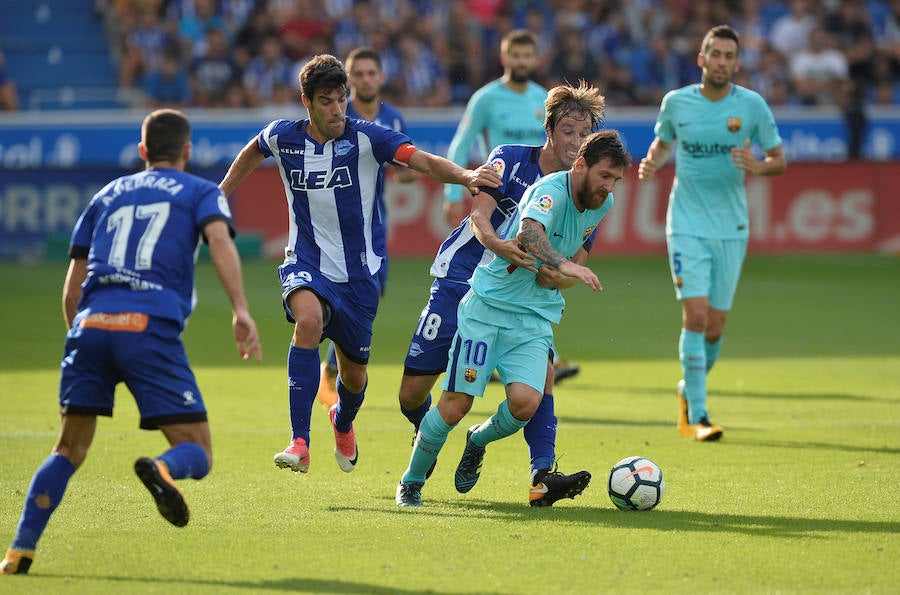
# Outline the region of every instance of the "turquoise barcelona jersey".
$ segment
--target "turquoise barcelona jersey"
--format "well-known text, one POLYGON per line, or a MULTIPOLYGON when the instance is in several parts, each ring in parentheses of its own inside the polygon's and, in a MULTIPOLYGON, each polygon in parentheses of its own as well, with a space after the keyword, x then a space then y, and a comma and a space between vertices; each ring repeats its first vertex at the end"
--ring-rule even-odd
MULTIPOLYGON (((497 79, 478 89, 468 102, 460 124, 451 142, 448 152, 448 159, 464 167, 467 165, 473 141, 477 141, 479 160, 484 159, 495 146, 511 144, 522 145, 543 145, 546 139, 543 123, 545 115, 544 102, 547 96, 547 90, 533 81, 528 82, 525 93, 518 93, 508 88, 501 80, 497 79)), ((445 197, 452 202, 462 200, 464 187, 449 183, 445 188, 445 197)))
POLYGON ((726 97, 714 103, 702 95, 698 83, 669 92, 665 95, 655 127, 655 135, 665 142, 676 142, 676 173, 667 211, 666 233, 721 239, 746 239, 749 235, 744 172, 732 163, 730 153, 732 147, 742 147, 746 139, 757 142, 766 152, 782 143, 773 114, 764 100, 758 93, 734 84, 726 97))
MULTIPOLYGON (((527 190, 518 206, 518 215, 513 217, 501 235, 506 238, 513 238, 519 232, 521 219, 530 218, 542 224, 553 248, 565 256, 571 257, 579 250, 615 202, 611 193, 598 209, 579 212, 573 201, 570 171, 561 171, 547 175, 539 180, 527 190)), ((491 262, 476 269, 471 282, 472 290, 487 303, 500 310, 523 313, 535 313, 553 323, 559 323, 566 302, 558 289, 544 288, 538 285, 535 274, 523 268, 517 268, 501 257, 495 256, 491 262)))

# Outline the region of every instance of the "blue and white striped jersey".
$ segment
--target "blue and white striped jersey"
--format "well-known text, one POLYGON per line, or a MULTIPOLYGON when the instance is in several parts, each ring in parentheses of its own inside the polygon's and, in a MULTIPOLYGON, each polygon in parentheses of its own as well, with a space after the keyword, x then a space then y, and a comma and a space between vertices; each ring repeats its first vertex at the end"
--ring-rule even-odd
MULTIPOLYGON (((503 145, 494 148, 487 160, 501 176, 501 186, 487 191, 497 200, 497 206, 491 217, 491 222, 495 230, 499 229, 516 210, 518 204, 526 189, 543 176, 538 162, 541 146, 503 145)), ((476 267, 491 260, 493 253, 486 249, 475 237, 471 230, 468 216, 449 235, 441 245, 430 271, 432 276, 459 282, 468 282, 476 267)))
MULTIPOLYGON (((408 134, 406 123, 398 109, 383 101, 379 103, 379 109, 373 122, 404 134, 408 134)), ((373 226, 373 231, 376 232, 374 239, 377 252, 380 245, 386 253, 387 212, 382 193, 377 206, 377 214, 382 225, 373 226)), ((350 118, 365 120, 356 110, 351 99, 347 104, 346 116, 350 118)))
POLYGON ((258 146, 263 155, 274 157, 284 186, 289 216, 289 236, 285 262, 298 262, 320 272, 329 279, 339 283, 370 278, 379 270, 386 255, 383 242, 372 241, 384 232, 385 221, 376 210, 383 191, 384 165, 392 160, 400 145, 411 142, 408 136, 373 123, 348 118, 343 136, 319 144, 305 132, 309 120, 275 120, 264 128, 257 137, 258 146))
POLYGON ((173 320, 183 324, 194 306, 194 267, 198 242, 202 228, 213 220, 225 220, 231 227, 231 216, 226 197, 213 182, 174 169, 154 168, 113 180, 95 195, 78 220, 73 231, 70 246, 71 257, 88 257, 88 272, 78 309, 109 313, 138 312, 173 320))

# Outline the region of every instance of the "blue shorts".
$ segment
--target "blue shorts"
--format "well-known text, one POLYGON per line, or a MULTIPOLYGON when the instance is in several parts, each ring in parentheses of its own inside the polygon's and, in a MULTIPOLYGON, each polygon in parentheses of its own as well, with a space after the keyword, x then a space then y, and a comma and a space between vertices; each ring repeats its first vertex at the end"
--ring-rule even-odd
POLYGON ((413 335, 405 362, 404 374, 412 376, 435 375, 443 373, 447 367, 449 351, 457 328, 457 311, 460 301, 469 289, 469 284, 436 278, 431 287, 429 300, 422 312, 413 335))
POLYGON ((669 262, 676 294, 678 300, 697 297, 707 297, 711 308, 728 312, 732 306, 747 248, 748 241, 744 239, 731 239, 723 240, 703 238, 680 234, 674 234, 667 237, 669 262))
POLYGON ((66 337, 64 358, 62 364, 59 398, 62 414, 112 416, 115 387, 120 382, 124 382, 134 397, 140 413, 140 428, 152 430, 165 425, 207 421, 207 413, 193 373, 190 368, 181 338, 181 326, 177 321, 134 313, 102 314, 85 311, 79 313, 66 337))
POLYGON ((547 376, 547 363, 551 353, 553 336, 551 322, 535 314, 513 313, 491 307, 470 291, 464 296, 459 306, 457 331, 453 341, 446 373, 441 385, 442 389, 482 397, 493 370, 497 370, 504 385, 514 382, 524 383, 542 394, 547 376))
POLYGON ((358 364, 367 364, 369 358, 374 320, 378 308, 380 288, 377 274, 365 280, 342 283, 333 282, 317 271, 308 270, 308 266, 298 263, 288 263, 279 267, 279 273, 282 283, 283 306, 288 320, 292 325, 295 321, 287 303, 287 297, 293 292, 300 289, 310 290, 323 301, 324 313, 323 335, 319 340, 330 339, 339 346, 346 357, 358 364))

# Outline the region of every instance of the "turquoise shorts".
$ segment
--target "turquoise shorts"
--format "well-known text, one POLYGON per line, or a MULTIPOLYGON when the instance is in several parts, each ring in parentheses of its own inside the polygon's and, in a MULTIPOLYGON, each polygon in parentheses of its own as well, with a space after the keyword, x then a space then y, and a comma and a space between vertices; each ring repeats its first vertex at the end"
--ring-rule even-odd
POLYGON ((471 290, 460 300, 457 330, 452 342, 447 369, 441 385, 442 389, 479 397, 483 395, 492 373, 496 368, 504 385, 514 382, 524 383, 543 394, 547 372, 547 363, 551 352, 553 336, 551 323, 537 314, 527 313, 515 313, 495 308, 487 304, 471 290))
POLYGON ((681 300, 686 298, 707 297, 711 308, 728 312, 732 306, 747 248, 748 239, 728 239, 724 240, 703 238, 680 234, 667 235, 669 263, 677 298, 681 300))

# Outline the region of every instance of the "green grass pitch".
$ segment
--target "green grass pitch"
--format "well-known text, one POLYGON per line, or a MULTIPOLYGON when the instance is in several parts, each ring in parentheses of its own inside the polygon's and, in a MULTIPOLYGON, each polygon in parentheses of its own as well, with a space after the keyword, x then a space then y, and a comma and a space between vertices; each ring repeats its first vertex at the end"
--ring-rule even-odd
MULTIPOLYGON (((410 454, 411 428, 395 404, 405 349, 430 285, 426 260, 395 261, 376 325, 366 405, 356 421, 361 463, 353 474, 342 474, 333 458, 333 442, 325 410, 315 405, 309 474, 298 475, 273 467, 272 458, 289 440, 285 362, 290 330, 281 310, 275 263, 245 262, 249 299, 263 338, 264 363, 241 363, 231 340, 227 302, 208 263, 198 267, 199 304, 184 337, 210 413, 215 454, 214 468, 206 480, 181 482, 193 514, 188 528, 176 529, 162 519, 131 468, 134 458, 164 451, 162 435, 138 430, 136 408, 123 388, 114 419, 101 419, 93 448, 44 534, 30 576, 0 578, 0 593, 170 592, 175 593, 411 593, 782 592, 897 593, 900 579, 900 259, 881 256, 749 256, 718 364, 710 376, 710 417, 726 429, 721 443, 703 444, 681 439, 675 429, 675 385, 681 373, 676 354, 680 317, 663 257, 591 259, 606 291, 595 295, 582 286, 567 291, 567 311, 555 337, 563 356, 582 365, 581 375, 556 387, 560 470, 590 469, 594 479, 583 495, 542 510, 527 506, 528 454, 520 434, 489 446, 479 484, 467 495, 456 494, 451 479, 466 436, 463 429, 453 431, 423 492, 423 509, 398 509, 393 492, 410 454), (657 510, 631 513, 617 511, 606 494, 605 479, 612 464, 629 454, 650 457, 663 469, 668 490, 657 510)), ((58 427, 57 383, 63 336, 60 296, 66 265, 50 264, 37 267, 0 266, 0 548, 11 542, 30 476, 52 448, 58 427)), ((461 425, 483 420, 495 409, 501 394, 494 385, 461 425)))

